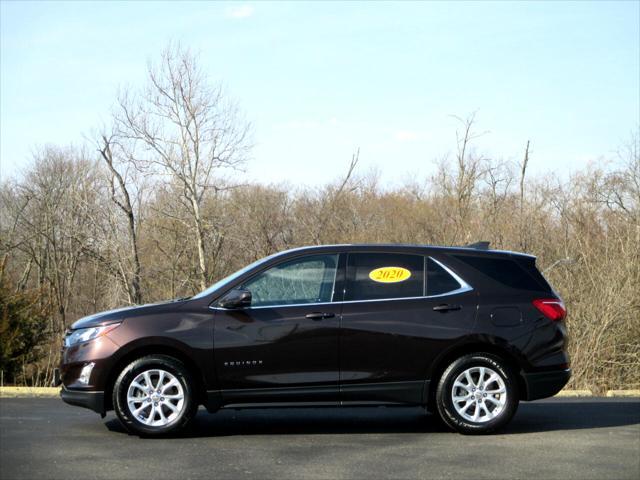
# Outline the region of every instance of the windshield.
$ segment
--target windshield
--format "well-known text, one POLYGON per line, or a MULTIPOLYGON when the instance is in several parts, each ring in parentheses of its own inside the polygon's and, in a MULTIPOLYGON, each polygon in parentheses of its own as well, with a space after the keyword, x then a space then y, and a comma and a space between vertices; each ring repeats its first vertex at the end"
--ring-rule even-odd
POLYGON ((192 297, 192 299, 199 299, 205 297, 209 295, 215 291, 221 288, 226 284, 231 282, 250 270, 262 263, 279 254, 273 254, 273 255, 260 259, 250 264, 215 283, 200 293, 192 297))

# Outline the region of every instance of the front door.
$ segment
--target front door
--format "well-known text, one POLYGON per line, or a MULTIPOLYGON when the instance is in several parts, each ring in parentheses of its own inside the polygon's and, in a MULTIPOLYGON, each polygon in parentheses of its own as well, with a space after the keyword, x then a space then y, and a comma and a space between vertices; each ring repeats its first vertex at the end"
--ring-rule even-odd
POLYGON ((315 254, 287 260, 259 273, 244 283, 241 287, 252 292, 252 301, 250 307, 234 310, 217 309, 215 316, 215 363, 224 402, 228 404, 321 401, 337 404, 339 395, 339 356, 338 341, 340 314, 340 303, 333 300, 338 274, 338 254, 315 254))

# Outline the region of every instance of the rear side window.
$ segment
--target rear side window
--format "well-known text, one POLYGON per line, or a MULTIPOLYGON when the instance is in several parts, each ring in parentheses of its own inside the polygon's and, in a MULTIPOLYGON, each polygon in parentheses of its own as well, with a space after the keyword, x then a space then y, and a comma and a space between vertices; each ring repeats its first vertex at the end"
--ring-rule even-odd
POLYGON ((417 297, 424 296, 424 257, 420 255, 385 253, 353 253, 348 255, 347 278, 345 301, 356 300, 367 300, 417 297))
POLYGON ((510 259, 501 258, 479 257, 456 255, 457 259, 467 264, 496 281, 504 285, 512 288, 530 290, 540 290, 541 286, 536 282, 534 278, 530 275, 514 261, 510 259))
POLYGON ((459 282, 454 278, 440 265, 432 259, 428 257, 427 262, 427 271, 426 288, 428 296, 440 295, 459 289, 461 286, 459 282))

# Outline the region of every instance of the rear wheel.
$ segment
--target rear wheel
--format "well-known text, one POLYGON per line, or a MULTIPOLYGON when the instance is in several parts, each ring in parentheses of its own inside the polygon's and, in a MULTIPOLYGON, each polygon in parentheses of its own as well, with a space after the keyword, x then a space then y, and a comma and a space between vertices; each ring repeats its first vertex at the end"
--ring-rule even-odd
POLYGON ((514 415, 519 402, 515 376, 503 360, 494 355, 478 353, 464 356, 456 360, 447 367, 439 381, 436 393, 437 410, 443 421, 451 428, 461 433, 469 434, 478 433, 489 433, 506 425, 514 415))
POLYGON ((131 432, 149 436, 162 435, 174 432, 186 426, 194 415, 197 408, 191 375, 186 367, 175 358, 163 355, 151 355, 135 360, 122 371, 116 380, 113 391, 113 404, 117 415, 125 427, 131 432))

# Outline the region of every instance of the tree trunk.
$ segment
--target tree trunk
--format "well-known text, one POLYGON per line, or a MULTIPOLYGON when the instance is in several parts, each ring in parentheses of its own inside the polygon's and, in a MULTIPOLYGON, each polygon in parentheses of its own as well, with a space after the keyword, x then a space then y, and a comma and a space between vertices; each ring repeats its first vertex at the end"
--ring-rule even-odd
POLYGON ((107 138, 106 135, 102 135, 102 148, 98 150, 105 161, 112 175, 112 182, 111 197, 113 202, 125 213, 128 223, 128 228, 131 252, 131 258, 133 265, 133 269, 130 288, 127 284, 127 280, 125 275, 124 279, 126 288, 131 291, 131 298, 132 302, 138 304, 142 303, 142 295, 140 283, 141 267, 139 256, 137 234, 134 213, 129 192, 125 180, 120 173, 114 166, 113 155, 111 148, 111 139, 107 138), (113 184, 113 179, 117 180, 122 196, 122 202, 117 198, 113 184))
POLYGON ((205 290, 208 285, 208 273, 206 263, 206 251, 204 237, 204 230, 199 206, 197 201, 192 194, 191 199, 190 197, 193 212, 196 235, 197 248, 198 252, 199 282, 199 286, 201 290, 205 290))
POLYGON ((132 282, 133 302, 137 304, 142 303, 142 294, 140 284, 141 266, 139 258, 137 235, 135 227, 135 219, 132 210, 128 210, 127 214, 131 248, 131 253, 134 265, 131 284, 132 282))

